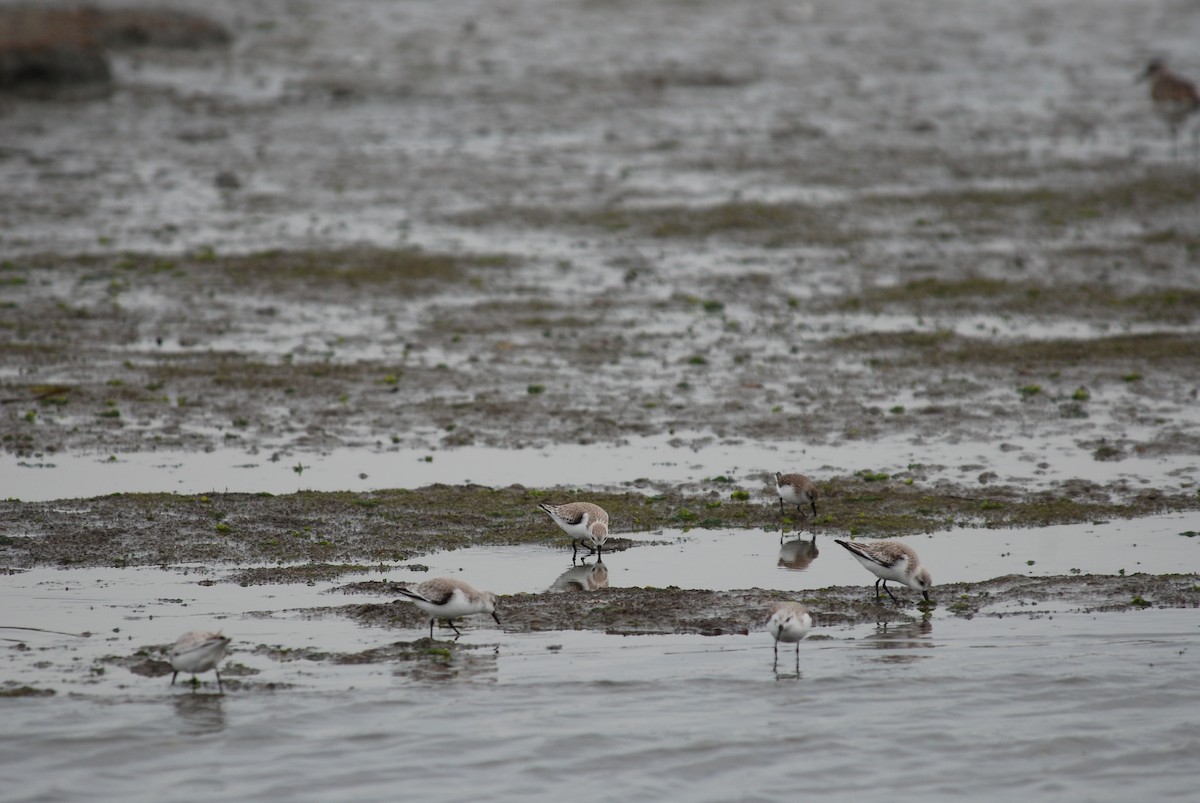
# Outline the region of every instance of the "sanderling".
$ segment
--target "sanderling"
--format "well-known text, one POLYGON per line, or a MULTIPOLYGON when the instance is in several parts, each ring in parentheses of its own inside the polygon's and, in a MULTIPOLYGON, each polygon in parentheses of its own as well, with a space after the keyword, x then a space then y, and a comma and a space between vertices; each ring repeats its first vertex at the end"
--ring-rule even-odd
POLYGON ((778 658, 778 642, 796 643, 797 663, 799 654, 799 643, 807 634, 813 623, 812 617, 806 607, 799 603, 787 601, 778 603, 773 606, 769 617, 766 622, 766 627, 775 640, 775 657, 776 663, 778 658))
POLYGON ((490 613, 499 626, 500 620, 495 611, 497 595, 490 592, 480 591, 463 581, 451 578, 434 578, 411 588, 400 588, 399 593, 431 617, 429 638, 433 639, 434 625, 438 619, 445 620, 454 632, 461 636, 460 632, 453 622, 453 618, 479 613, 490 613))
POLYGON ((198 631, 189 631, 181 636, 171 647, 168 658, 173 671, 171 682, 173 686, 180 671, 192 674, 194 680, 196 674, 211 670, 215 671, 218 683, 218 690, 224 692, 217 665, 224 656, 231 639, 218 632, 198 631))
POLYGON ((550 589, 552 591, 590 591, 609 587, 608 570, 602 560, 598 558, 595 563, 589 564, 585 562, 577 566, 573 565, 555 580, 550 589))
POLYGON ((818 490, 813 481, 804 475, 796 473, 783 474, 776 471, 776 489, 780 499, 781 516, 784 511, 784 502, 796 505, 799 511, 803 511, 803 506, 810 506, 813 517, 816 517, 816 504, 819 494, 818 490))
POLYGON ((539 502, 539 507, 546 512, 561 529, 572 537, 573 553, 573 561, 577 553, 578 545, 582 543, 589 548, 592 553, 602 554, 602 547, 608 538, 608 529, 609 517, 606 511, 597 505, 585 502, 574 502, 561 505, 553 505, 539 502))
POLYGON ((835 539, 836 543, 844 547, 865 567, 877 576, 876 586, 876 599, 880 598, 879 590, 881 583, 884 591, 894 600, 898 602, 885 583, 890 580, 901 583, 921 593, 926 601, 930 600, 928 589, 932 586, 931 576, 928 570, 922 566, 916 553, 911 547, 898 541, 888 540, 865 542, 851 542, 835 539))
MULTIPOLYGON (((1172 141, 1172 158, 1177 158, 1177 142, 1179 129, 1189 116, 1200 110, 1200 94, 1193 83, 1169 70, 1164 59, 1154 57, 1137 81, 1150 80, 1151 97, 1155 110, 1168 125, 1172 141)), ((1199 132, 1197 146, 1200 147, 1200 134, 1199 132)))

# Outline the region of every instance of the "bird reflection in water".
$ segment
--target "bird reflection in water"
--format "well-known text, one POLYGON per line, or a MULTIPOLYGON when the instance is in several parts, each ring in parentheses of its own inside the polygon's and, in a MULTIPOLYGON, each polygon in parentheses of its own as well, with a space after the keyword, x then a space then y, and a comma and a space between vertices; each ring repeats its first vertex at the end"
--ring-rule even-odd
POLYGON ((598 558, 594 564, 583 563, 579 565, 573 565, 553 582, 549 590, 555 592, 591 591, 609 587, 608 570, 603 562, 598 558))
POLYGON ((181 721, 181 733, 189 735, 201 735, 222 732, 226 724, 223 708, 223 695, 219 694, 197 693, 199 694, 178 695, 172 698, 175 712, 181 721))
POLYGON ((778 556, 777 567, 793 571, 805 571, 819 555, 819 550, 816 543, 817 537, 815 531, 810 538, 798 537, 790 541, 784 541, 785 535, 781 527, 780 551, 778 556))
MULTIPOLYGON (((938 645, 931 640, 932 628, 931 622, 927 616, 920 621, 912 621, 900 623, 879 622, 875 632, 864 637, 860 642, 864 646, 882 650, 903 650, 933 648, 938 645)), ((879 659, 893 663, 909 663, 932 656, 897 652, 879 659)))

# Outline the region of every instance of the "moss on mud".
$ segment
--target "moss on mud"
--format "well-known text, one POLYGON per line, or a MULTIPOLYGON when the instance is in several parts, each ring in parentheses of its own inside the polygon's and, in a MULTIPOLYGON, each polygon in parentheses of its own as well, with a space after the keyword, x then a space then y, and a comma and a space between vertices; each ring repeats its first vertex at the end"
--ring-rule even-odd
MULTIPOLYGON (((593 500, 609 510, 615 535, 674 527, 778 529, 782 523, 774 500, 712 502, 720 496, 683 494, 664 487, 652 495, 632 492, 573 492, 560 489, 433 485, 421 489, 368 492, 300 493, 284 496, 236 494, 183 495, 161 494, 120 494, 75 502, 67 508, 57 503, 0 502, 6 540, 0 547, 0 566, 23 568, 38 565, 87 566, 161 565, 187 563, 311 563, 309 568, 247 569, 226 579, 247 583, 323 580, 379 562, 408 560, 431 552, 483 544, 541 543, 565 549, 569 541, 537 507, 539 501, 593 500), (228 525, 227 532, 214 532, 214 520, 228 525)), ((1200 507, 1197 495, 1124 490, 1077 483, 1069 491, 1024 493, 1002 485, 985 489, 930 488, 895 480, 869 482, 857 475, 821 482, 822 507, 815 526, 822 532, 880 537, 935 531, 956 526, 1037 526, 1111 518, 1128 518, 1200 507)), ((782 525, 794 523, 789 512, 782 525)))

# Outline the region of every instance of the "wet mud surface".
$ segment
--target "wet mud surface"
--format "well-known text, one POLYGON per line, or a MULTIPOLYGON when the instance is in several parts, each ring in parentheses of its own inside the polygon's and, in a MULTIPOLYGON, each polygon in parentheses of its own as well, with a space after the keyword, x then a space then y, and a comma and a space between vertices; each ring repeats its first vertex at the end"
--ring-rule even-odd
MULTIPOLYGON (((1194 167, 1167 159, 1166 138, 1132 79, 1149 48, 1191 43, 1184 30, 1152 41, 1117 5, 1093 10, 1088 51, 1121 54, 1083 69, 1052 8, 958 4, 931 29, 922 15, 860 3, 365 4, 357 11, 266 2, 177 5, 211 14, 233 37, 221 48, 138 47, 111 52, 112 86, 101 98, 57 99, 4 96, 0 115, 0 449, 35 464, 61 454, 236 448, 302 469, 305 455, 336 448, 429 449, 607 444, 664 434, 679 451, 714 442, 782 444, 820 481, 825 502, 814 527, 859 536, 905 535, 961 525, 1032 526, 1198 509, 1196 466, 1139 478, 1143 465, 1200 451, 1200 187, 1194 167), (928 483, 928 471, 959 447, 1019 452, 1043 472, 1039 444, 1062 444, 1082 469, 1046 489, 998 475, 986 461, 969 466, 976 483, 928 483), (887 455, 853 475, 803 464, 805 446, 871 443, 888 439, 932 455, 924 464, 887 455), (1099 484, 1083 476, 1097 462, 1129 464, 1128 477, 1099 484)), ((50 503, 0 502, 0 566, 230 565, 221 582, 272 584, 327 581, 377 562, 415 561, 437 549, 561 539, 535 512, 536 502, 566 491, 512 486, 292 495, 125 495, 50 503)), ((742 632, 777 591, 611 589, 576 595, 518 595, 505 601, 512 628, 587 628, 616 632, 742 632)), ((1162 576, 999 579, 941 589, 940 604, 987 616, 1046 597, 1089 610, 1195 606, 1193 580, 1162 576)), ((718 477, 683 489, 658 483, 650 466, 623 491, 594 491, 626 533, 664 527, 777 527, 777 513, 758 491, 742 498, 718 477)), ((830 621, 906 620, 914 614, 862 600, 862 589, 830 588, 811 602, 830 621)), ((336 613, 369 623, 414 626, 411 609, 369 603, 336 613)))
MULTIPOLYGON (((81 104, 8 100, 0 174, 0 302, 3 306, 0 447, 19 456, 232 446, 276 456, 346 446, 428 448, 610 442, 646 435, 832 444, 898 436, 915 444, 1057 438, 1103 460, 1194 451, 1200 339, 1200 192, 1192 168, 1165 160, 1164 140, 1131 78, 1137 53, 1084 79, 1067 64, 1043 64, 1044 9, 971 9, 934 39, 903 16, 864 22, 851 5, 584 3, 552 14, 533 1, 503 12, 485 5, 435 9, 373 7, 360 15, 266 3, 249 10, 217 4, 205 10, 234 32, 227 48, 148 47, 115 57, 114 96, 81 104), (517 33, 533 23, 546 33, 530 48, 517 33), (1034 93, 1021 104, 1006 89, 1018 84, 1034 93), (352 68, 359 52, 377 53, 368 67, 352 68), (984 23, 994 32, 985 40, 966 33, 984 23), (1037 49, 1036 69, 1014 54, 1037 49)), ((1100 35, 1126 41, 1117 24, 1100 35)))
MULTIPOLYGON (((415 561, 430 552, 496 544, 544 543, 554 548, 569 549, 569 541, 537 507, 538 501, 566 499, 565 492, 520 488, 495 489, 476 486, 432 486, 421 489, 366 494, 306 493, 285 496, 226 494, 189 496, 166 494, 117 494, 101 498, 40 503, 0 502, 4 526, 0 541, 0 560, 9 570, 37 566, 121 567, 202 563, 230 566, 229 579, 248 584, 326 580, 382 562, 415 561), (238 570, 238 563, 279 565, 238 570)), ((1197 495, 1138 491, 1123 498, 1110 496, 1111 489, 1081 486, 1068 495, 1041 493, 1024 495, 1012 488, 992 486, 985 490, 923 487, 900 480, 866 480, 856 477, 822 482, 824 503, 815 522, 784 517, 783 528, 842 536, 886 537, 974 526, 1041 526, 1198 509, 1197 495)), ((621 532, 646 534, 665 527, 716 529, 731 527, 779 531, 782 519, 765 491, 756 498, 742 491, 693 495, 662 489, 661 494, 592 492, 585 496, 609 510, 614 533, 608 552, 631 547, 621 532), (751 499, 729 498, 742 493, 751 499)))
MULTIPOLYGON (((1076 612, 1121 612, 1149 607, 1192 608, 1200 606, 1200 586, 1195 575, 1089 576, 1034 578, 1012 575, 978 583, 958 583, 939 586, 933 603, 926 603, 906 591, 896 592, 899 602, 875 600, 873 587, 833 587, 799 594, 759 589, 722 592, 678 589, 606 589, 574 594, 521 594, 502 597, 502 627, 514 631, 565 630, 596 630, 622 635, 688 633, 707 635, 744 634, 761 631, 772 604, 785 599, 799 600, 813 611, 817 629, 810 637, 819 637, 821 626, 843 626, 876 623, 919 623, 940 605, 958 616, 1039 616, 1038 605, 1076 612)), ((414 628, 429 620, 410 604, 399 602, 350 606, 329 611, 365 624, 387 627, 414 628)), ((388 585, 367 583, 344 589, 348 592, 387 594, 388 585)))

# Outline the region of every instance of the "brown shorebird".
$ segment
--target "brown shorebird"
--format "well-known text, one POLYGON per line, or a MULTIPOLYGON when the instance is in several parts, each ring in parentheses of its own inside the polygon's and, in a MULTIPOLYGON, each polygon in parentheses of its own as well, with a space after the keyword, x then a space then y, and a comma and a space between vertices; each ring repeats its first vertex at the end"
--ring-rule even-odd
POLYGON ((572 536, 573 556, 574 561, 580 542, 595 554, 601 554, 603 546, 609 536, 608 528, 609 520, 608 513, 598 505, 586 502, 574 502, 561 505, 542 503, 538 504, 563 531, 572 536))
POLYGON ((886 584, 888 580, 901 583, 921 593, 926 601, 930 601, 929 590, 932 585, 930 573, 921 564, 916 552, 906 544, 893 540, 885 540, 861 542, 850 542, 835 538, 835 542, 847 549, 867 569, 877 576, 876 587, 876 600, 880 599, 880 585, 893 601, 898 602, 886 584))
POLYGON ((439 619, 445 620, 458 636, 460 632, 453 622, 453 618, 479 613, 490 613, 498 625, 500 621, 496 613, 497 595, 490 592, 480 591, 463 581, 452 578, 434 578, 411 588, 399 588, 400 594, 430 616, 430 637, 432 641, 435 622, 439 619))
MULTIPOLYGON (((1172 72, 1162 58, 1153 58, 1137 81, 1149 80, 1151 97, 1155 110, 1168 126, 1171 136, 1172 158, 1177 158, 1177 143, 1179 131, 1189 116, 1200 110, 1200 94, 1193 83, 1187 79, 1172 72)), ((1200 148, 1200 133, 1197 133, 1197 147, 1200 148)), ((1200 158, 1200 150, 1196 154, 1200 158)))
POLYGON ((819 494, 816 486, 811 479, 802 474, 794 473, 784 474, 776 471, 776 489, 780 499, 781 516, 784 511, 784 503, 795 504, 798 510, 802 512, 804 506, 809 506, 815 519, 816 513, 816 504, 819 494))

